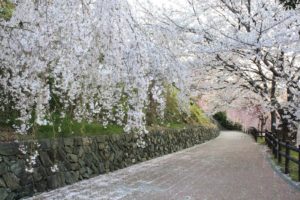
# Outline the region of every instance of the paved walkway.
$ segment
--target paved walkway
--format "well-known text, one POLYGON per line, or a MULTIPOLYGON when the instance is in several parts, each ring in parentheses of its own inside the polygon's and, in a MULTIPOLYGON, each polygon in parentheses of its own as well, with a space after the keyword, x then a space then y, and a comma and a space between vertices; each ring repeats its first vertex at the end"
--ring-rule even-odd
POLYGON ((216 139, 183 151, 152 160, 121 170, 77 183, 33 198, 37 200, 52 199, 58 200, 69 199, 96 199, 115 200, 119 199, 132 200, 238 200, 258 200, 262 199, 267 200, 300 200, 300 192, 296 191, 277 175, 266 160, 263 149, 248 136, 238 132, 222 132, 220 136, 216 139))

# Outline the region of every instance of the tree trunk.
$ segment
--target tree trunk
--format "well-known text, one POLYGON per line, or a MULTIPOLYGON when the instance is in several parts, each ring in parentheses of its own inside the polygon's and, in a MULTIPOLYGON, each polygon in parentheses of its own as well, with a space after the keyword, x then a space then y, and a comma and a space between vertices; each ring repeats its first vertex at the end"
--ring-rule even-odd
POLYGON ((300 122, 298 125, 297 135, 296 138, 297 136, 296 140, 297 142, 297 146, 300 145, 300 122))
POLYGON ((272 133, 276 133, 276 124, 277 122, 276 111, 272 111, 271 114, 271 131, 272 133))
MULTIPOLYGON (((297 128, 294 124, 293 122, 295 118, 293 114, 290 111, 288 107, 286 108, 282 108, 278 110, 281 120, 280 128, 281 128, 280 132, 283 140, 288 140, 292 141, 295 140, 297 128), (289 116, 289 118, 286 118, 286 116, 289 116)), ((287 88, 287 102, 292 102, 293 100, 293 93, 291 92, 289 88, 287 88)))
MULTIPOLYGON (((276 82, 275 77, 273 74, 271 89, 270 94, 271 100, 271 104, 273 108, 275 108, 275 101, 276 95, 275 97, 276 89, 276 82)), ((271 131, 272 133, 276 133, 276 128, 277 120, 276 111, 274 110, 271 113, 271 131)))

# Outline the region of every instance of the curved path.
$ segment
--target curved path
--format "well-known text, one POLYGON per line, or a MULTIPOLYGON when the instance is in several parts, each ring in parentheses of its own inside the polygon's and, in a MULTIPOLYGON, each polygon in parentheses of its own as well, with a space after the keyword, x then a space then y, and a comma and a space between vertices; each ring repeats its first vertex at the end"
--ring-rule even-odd
POLYGON ((132 166, 109 174, 103 175, 43 194, 32 199, 56 199, 54 200, 70 199, 74 200, 79 199, 99 199, 112 200, 116 199, 135 200, 233 200, 241 199, 242 200, 300 200, 300 192, 291 187, 274 172, 266 159, 265 153, 261 147, 255 143, 248 135, 237 132, 222 132, 220 136, 216 139, 183 151, 165 156, 132 166))

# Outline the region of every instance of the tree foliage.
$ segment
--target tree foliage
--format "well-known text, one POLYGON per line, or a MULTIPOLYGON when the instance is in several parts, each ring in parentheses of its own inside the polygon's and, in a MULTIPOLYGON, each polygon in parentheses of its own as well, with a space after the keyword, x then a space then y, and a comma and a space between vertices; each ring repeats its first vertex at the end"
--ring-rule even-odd
POLYGON ((286 7, 288 9, 296 9, 296 8, 300 3, 300 1, 298 0, 280 0, 280 3, 284 5, 284 7, 286 7))
POLYGON ((254 97, 256 102, 271 113, 273 130, 280 129, 285 132, 294 135, 296 126, 300 119, 300 87, 299 82, 300 78, 299 41, 299 31, 300 13, 296 10, 287 10, 275 0, 250 0, 246 1, 218 0, 206 1, 186 0, 164 9, 151 11, 151 7, 143 6, 145 15, 148 16, 147 22, 152 20, 154 29, 163 33, 169 42, 167 48, 174 47, 176 53, 193 72, 194 90, 210 93, 216 91, 223 96, 218 104, 224 106, 226 102, 230 103, 243 102, 251 102, 246 100, 254 97))
POLYGON ((213 117, 216 121, 217 120, 220 125, 224 128, 228 130, 236 130, 241 131, 242 129, 242 125, 238 123, 232 121, 227 118, 227 116, 226 112, 218 112, 213 115, 213 117))
MULTIPOLYGON (((188 90, 182 75, 183 69, 176 58, 168 51, 159 47, 148 34, 141 30, 127 1, 121 0, 99 0, 91 1, 85 0, 63 1, 59 0, 45 1, 27 0, 29 1, 15 1, 13 16, 0 21, 0 46, 1 50, 0 61, 0 107, 2 112, 13 110, 18 114, 13 126, 18 132, 23 133, 34 131, 36 126, 45 125, 51 125, 53 121, 52 116, 59 116, 63 119, 67 116, 77 121, 97 122, 106 126, 111 123, 123 126, 126 132, 146 133, 145 111, 150 102, 150 98, 157 103, 157 108, 161 116, 164 116, 165 98, 164 85, 176 85, 179 89, 178 99, 180 103, 180 111, 184 112, 189 104, 188 90)), ((6 0, 4 5, 8 5, 6 0)))

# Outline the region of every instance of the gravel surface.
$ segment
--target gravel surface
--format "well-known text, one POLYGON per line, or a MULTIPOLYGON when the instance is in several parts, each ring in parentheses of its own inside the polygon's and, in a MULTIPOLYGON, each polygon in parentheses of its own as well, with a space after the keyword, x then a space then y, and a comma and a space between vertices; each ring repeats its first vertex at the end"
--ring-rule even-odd
POLYGON ((32 198, 36 200, 52 199, 59 200, 68 199, 73 200, 86 199, 101 200, 99 199, 112 200, 122 199, 129 200, 236 200, 300 200, 300 192, 294 189, 275 173, 266 159, 266 153, 261 146, 255 143, 250 136, 239 132, 225 131, 217 138, 208 142, 183 151, 158 158, 142 163, 111 173, 103 175, 52 191, 32 198))

